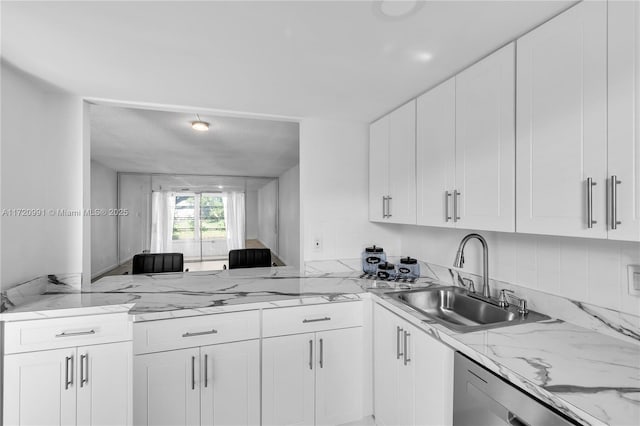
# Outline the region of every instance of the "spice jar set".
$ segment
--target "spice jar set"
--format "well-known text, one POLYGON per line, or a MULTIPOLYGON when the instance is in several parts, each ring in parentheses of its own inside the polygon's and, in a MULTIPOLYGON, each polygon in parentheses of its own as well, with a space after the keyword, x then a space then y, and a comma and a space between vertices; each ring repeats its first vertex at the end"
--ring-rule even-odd
POLYGON ((420 269, 418 261, 410 257, 401 258, 397 265, 387 262, 387 258, 383 248, 374 245, 371 247, 367 247, 362 254, 362 260, 363 278, 376 279, 391 281, 413 282, 420 277, 420 269))

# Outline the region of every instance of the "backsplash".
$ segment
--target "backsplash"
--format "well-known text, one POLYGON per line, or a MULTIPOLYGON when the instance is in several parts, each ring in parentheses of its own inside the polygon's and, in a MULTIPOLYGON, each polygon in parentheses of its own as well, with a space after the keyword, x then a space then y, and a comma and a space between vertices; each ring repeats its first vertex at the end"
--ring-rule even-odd
MULTIPOLYGON (((530 309, 543 313, 552 317, 635 344, 640 344, 640 316, 630 314, 578 301, 498 280, 490 279, 490 287, 492 291, 492 296, 496 296, 500 289, 512 289, 516 296, 525 298, 530 309)), ((472 279, 478 292, 482 290, 482 277, 477 274, 469 273, 464 270, 456 270, 452 268, 431 263, 420 261, 421 269, 421 282, 432 280, 444 285, 460 286, 458 278, 458 273, 462 277, 472 279)), ((360 259, 343 259, 339 260, 311 261, 305 263, 305 272, 309 275, 328 273, 344 273, 361 274, 361 266, 360 259)), ((390 257, 391 262, 398 261, 399 257, 390 257)))

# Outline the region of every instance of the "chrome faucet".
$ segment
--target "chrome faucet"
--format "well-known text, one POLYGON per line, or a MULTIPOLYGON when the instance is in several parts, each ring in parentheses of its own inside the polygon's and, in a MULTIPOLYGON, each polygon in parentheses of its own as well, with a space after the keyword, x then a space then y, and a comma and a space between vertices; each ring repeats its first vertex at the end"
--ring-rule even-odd
POLYGON ((464 249, 466 245, 469 240, 474 238, 479 240, 482 246, 483 250, 483 297, 489 299, 491 298, 489 285, 488 266, 488 248, 486 240, 480 235, 475 233, 466 235, 461 241, 456 255, 454 263, 454 267, 461 268, 464 266, 464 249))

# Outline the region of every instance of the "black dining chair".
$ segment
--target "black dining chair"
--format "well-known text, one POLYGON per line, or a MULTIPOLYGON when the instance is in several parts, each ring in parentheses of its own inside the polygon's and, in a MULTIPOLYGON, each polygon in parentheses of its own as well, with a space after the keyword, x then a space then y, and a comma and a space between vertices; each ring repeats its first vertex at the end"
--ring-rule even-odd
POLYGON ((134 255, 132 263, 132 274, 166 273, 169 272, 182 272, 184 267, 184 262, 183 253, 143 253, 134 255))
POLYGON ((229 251, 229 269, 247 268, 264 267, 268 267, 272 266, 271 255, 271 250, 267 248, 251 248, 249 249, 237 249, 229 251))

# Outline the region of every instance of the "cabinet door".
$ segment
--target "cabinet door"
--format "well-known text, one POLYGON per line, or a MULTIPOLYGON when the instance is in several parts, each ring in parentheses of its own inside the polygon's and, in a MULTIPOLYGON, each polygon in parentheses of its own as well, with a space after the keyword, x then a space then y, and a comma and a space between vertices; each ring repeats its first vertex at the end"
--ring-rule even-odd
POLYGON ((77 353, 78 359, 76 371, 77 385, 77 421, 79 425, 89 425, 93 426, 102 425, 130 425, 132 420, 132 386, 131 382, 132 366, 132 342, 127 342, 79 347, 77 353))
POLYGON ((462 72, 456 78, 456 188, 459 193, 454 201, 457 206, 457 227, 461 228, 511 232, 515 230, 515 44, 511 43, 462 72))
POLYGON ((76 425, 76 396, 77 376, 75 376, 74 366, 77 362, 75 348, 8 355, 4 357, 3 400, 3 420, 5 425, 33 426, 46 425, 76 425))
POLYGON ((389 117, 385 116, 370 125, 369 156, 369 221, 381 221, 385 218, 386 203, 385 198, 389 193, 388 183, 389 177, 389 117))
MULTIPOLYGON (((622 222, 612 229, 612 216, 609 212, 608 239, 638 241, 640 237, 640 4, 636 1, 609 1, 608 6, 608 128, 608 184, 611 185, 611 176, 616 176, 621 183, 617 185, 616 210, 617 221, 622 222)), ((610 197, 610 203, 614 202, 610 197)))
POLYGON ((156 353, 136 356, 134 360, 133 404, 134 424, 139 425, 200 425, 199 403, 200 399, 199 366, 199 348, 188 349, 156 353))
POLYGON ((259 340, 246 341, 202 347, 200 351, 200 357, 202 376, 201 383, 201 425, 255 425, 260 423, 260 355, 259 340))
POLYGON ((606 86, 607 64, 607 39, 606 2, 589 2, 580 3, 519 39, 517 53, 517 151, 516 165, 517 175, 517 232, 599 238, 606 238, 606 214, 605 189, 607 146, 607 97, 606 86), (598 184, 593 189, 593 219, 598 222, 592 228, 587 227, 587 195, 586 184, 588 177, 598 184))
POLYGON ((416 144, 417 166, 417 224, 422 225, 446 227, 454 227, 452 215, 452 192, 455 186, 455 136, 456 132, 455 101, 455 78, 451 78, 417 99, 417 131, 416 144))
POLYGON ((262 421, 264 425, 314 425, 315 376, 316 367, 314 333, 302 334, 262 339, 262 421))
POLYGON ((454 354, 452 350, 415 327, 409 326, 411 336, 409 343, 412 350, 410 377, 413 381, 414 421, 414 425, 447 426, 452 425, 453 401, 453 364, 454 354))
POLYGON ((363 365, 362 361, 363 343, 362 327, 357 327, 316 333, 316 425, 337 425, 360 420, 363 416, 362 398, 363 390, 363 365))
POLYGON ((374 349, 373 353, 374 361, 374 411, 376 424, 389 426, 398 424, 398 402, 399 374, 398 369, 401 362, 402 342, 401 335, 402 331, 399 325, 398 317, 376 303, 374 307, 374 349))
POLYGON ((390 197, 387 208, 388 222, 404 224, 416 224, 416 167, 415 163, 416 147, 416 130, 415 125, 416 121, 416 101, 412 100, 389 114, 389 191, 387 195, 390 197))

